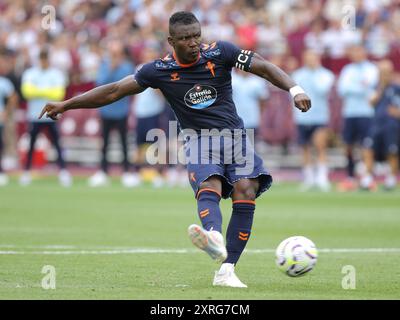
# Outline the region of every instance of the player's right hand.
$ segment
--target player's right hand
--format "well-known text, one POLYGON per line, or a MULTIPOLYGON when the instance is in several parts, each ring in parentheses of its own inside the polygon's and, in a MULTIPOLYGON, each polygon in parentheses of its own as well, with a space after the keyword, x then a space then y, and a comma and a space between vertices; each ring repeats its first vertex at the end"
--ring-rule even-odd
POLYGON ((294 98, 294 106, 303 112, 307 112, 311 107, 311 101, 309 97, 306 94, 302 93, 298 93, 294 98))
POLYGON ((47 118, 51 118, 53 120, 58 120, 63 112, 65 112, 65 107, 64 102, 48 102, 42 110, 40 115, 39 118, 40 119, 42 118, 45 113, 46 115, 47 118))

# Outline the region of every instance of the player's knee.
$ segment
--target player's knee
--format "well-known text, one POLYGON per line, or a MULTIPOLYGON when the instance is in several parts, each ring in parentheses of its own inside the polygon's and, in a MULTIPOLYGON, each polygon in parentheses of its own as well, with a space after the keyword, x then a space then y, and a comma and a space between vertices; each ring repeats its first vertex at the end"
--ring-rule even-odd
POLYGON ((220 178, 216 176, 212 176, 200 184, 200 186, 199 190, 204 189, 209 189, 214 190, 219 193, 221 193, 222 188, 222 184, 220 178))
POLYGON ((235 183, 234 187, 233 196, 233 200, 255 200, 257 192, 258 186, 258 181, 246 179, 243 179, 236 183, 235 183))

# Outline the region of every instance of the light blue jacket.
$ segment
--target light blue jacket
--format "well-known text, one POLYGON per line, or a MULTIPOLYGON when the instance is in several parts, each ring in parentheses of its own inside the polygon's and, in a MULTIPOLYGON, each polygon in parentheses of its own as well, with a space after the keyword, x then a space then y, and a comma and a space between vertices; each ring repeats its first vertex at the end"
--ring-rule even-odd
POLYGON ((297 125, 326 125, 329 121, 329 111, 328 98, 334 82, 335 76, 331 71, 323 67, 320 67, 316 69, 311 69, 306 66, 295 71, 292 75, 293 79, 298 85, 302 87, 311 100, 312 108, 307 112, 302 112, 296 108, 293 108, 294 112, 294 120, 297 125))
MULTIPOLYGON (((125 77, 134 73, 134 68, 133 64, 128 61, 126 61, 121 64, 113 70, 111 70, 110 61, 107 59, 102 61, 99 69, 98 74, 96 81, 97 86, 103 85, 121 80, 125 77)), ((100 113, 101 117, 105 119, 116 120, 125 118, 128 115, 130 106, 130 98, 131 97, 127 96, 113 103, 100 108, 100 113)))
POLYGON ((338 82, 338 92, 343 100, 342 116, 346 118, 357 117, 373 117, 374 113, 374 110, 369 102, 371 96, 378 81, 379 73, 377 67, 372 63, 368 61, 363 61, 359 63, 352 63, 345 66, 340 75, 338 82))
POLYGON ((2 113, 4 112, 6 99, 10 97, 13 93, 14 91, 14 87, 11 81, 7 78, 0 76, 0 125, 1 125, 3 120, 2 113))

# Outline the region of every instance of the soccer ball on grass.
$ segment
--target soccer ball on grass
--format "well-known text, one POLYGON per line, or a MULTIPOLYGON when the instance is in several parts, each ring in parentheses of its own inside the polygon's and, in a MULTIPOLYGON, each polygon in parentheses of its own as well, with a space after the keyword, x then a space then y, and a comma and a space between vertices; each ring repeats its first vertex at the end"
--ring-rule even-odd
POLYGON ((297 277, 303 275, 307 273, 313 269, 317 261, 317 257, 318 253, 315 245, 312 241, 305 237, 301 236, 293 236, 282 241, 279 245, 276 250, 276 263, 279 269, 283 272, 292 277, 297 277))

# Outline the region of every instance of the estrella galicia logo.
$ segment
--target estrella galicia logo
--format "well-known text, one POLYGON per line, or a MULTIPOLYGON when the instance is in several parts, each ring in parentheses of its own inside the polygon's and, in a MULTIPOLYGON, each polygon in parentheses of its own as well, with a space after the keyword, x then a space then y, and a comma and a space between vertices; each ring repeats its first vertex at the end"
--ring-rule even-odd
POLYGON ((216 101, 217 97, 217 92, 215 88, 211 86, 197 84, 187 92, 184 97, 185 104, 189 107, 195 109, 203 109, 208 107, 212 105, 216 101))

